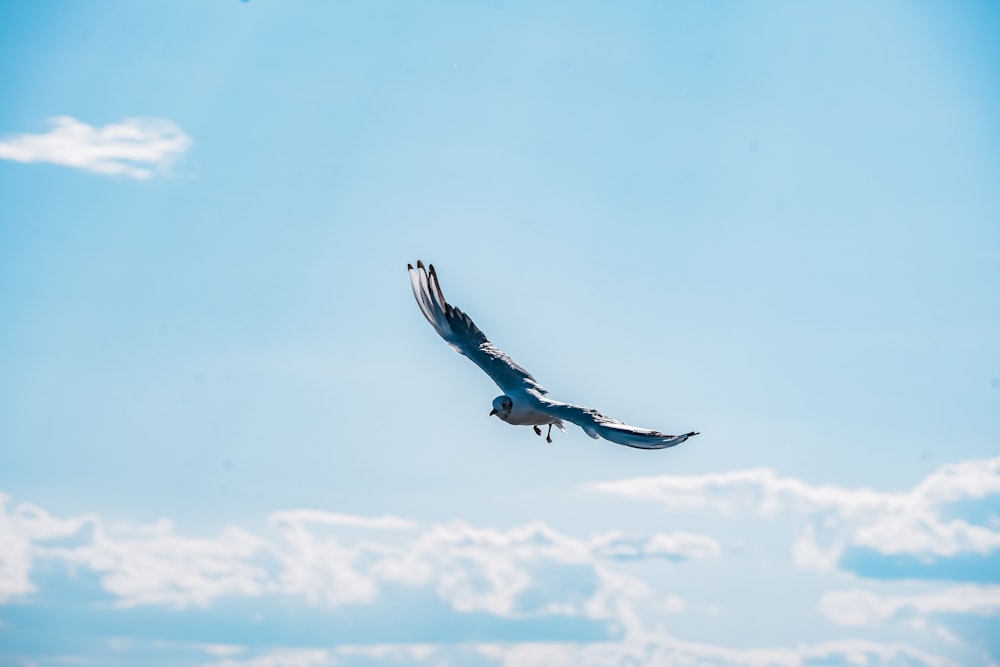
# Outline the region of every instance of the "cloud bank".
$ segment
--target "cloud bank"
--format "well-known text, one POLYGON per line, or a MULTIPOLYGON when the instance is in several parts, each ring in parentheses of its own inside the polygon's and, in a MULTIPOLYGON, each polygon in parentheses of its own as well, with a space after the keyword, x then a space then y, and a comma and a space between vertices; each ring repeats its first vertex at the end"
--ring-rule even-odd
POLYGON ((1000 457, 942 465, 908 492, 890 493, 825 485, 812 485, 796 478, 779 476, 774 470, 762 468, 704 475, 643 477, 590 484, 590 490, 656 502, 668 511, 707 511, 730 517, 774 517, 784 514, 803 517, 802 529, 792 548, 796 564, 813 571, 828 572, 838 569, 873 578, 902 578, 988 582, 1000 582, 1000 520, 995 511, 1000 501, 1000 457))
MULTIPOLYGON (((681 641, 665 631, 663 620, 673 614, 699 613, 700 604, 656 587, 631 568, 722 558, 724 549, 712 536, 677 531, 637 535, 609 532, 577 538, 538 520, 505 529, 469 525, 463 521, 425 524, 390 515, 369 517, 306 508, 270 513, 267 530, 251 531, 232 525, 211 536, 185 535, 168 519, 142 525, 114 523, 92 513, 60 518, 30 503, 15 504, 0 494, 0 602, 28 604, 54 580, 41 575, 55 571, 93 581, 105 598, 96 601, 104 610, 90 622, 116 627, 122 616, 143 609, 153 624, 180 617, 182 611, 198 627, 217 617, 221 634, 201 633, 202 641, 226 641, 226 627, 280 620, 289 612, 295 626, 305 622, 297 645, 274 645, 287 631, 280 625, 251 645, 205 644, 182 662, 223 667, 455 664, 501 666, 564 665, 606 667, 646 664, 688 664, 709 667, 795 667, 822 664, 863 664, 871 666, 955 667, 962 663, 904 643, 849 639, 790 646, 743 648, 681 641), (440 637, 425 644, 382 644, 394 631, 373 635, 370 644, 351 643, 313 644, 349 618, 404 624, 429 612, 445 625, 473 619, 448 640, 440 637), (500 634, 481 634, 483 619, 494 619, 500 634), (493 641, 527 629, 526 641, 493 641), (551 625, 558 618, 584 625, 551 625), (288 600, 304 611, 288 612, 288 600)), ((940 622, 943 616, 994 618, 1000 610, 1000 587, 965 585, 927 593, 883 596, 868 590, 827 591, 815 605, 820 617, 841 628, 870 628, 884 623, 935 630, 940 639, 968 656, 969 646, 940 622)), ((967 498, 974 487, 941 485, 939 470, 910 494, 834 493, 805 485, 776 502, 766 500, 767 489, 727 489, 727 482, 706 493, 704 478, 668 478, 668 484, 651 487, 705 510, 766 516, 794 510, 809 518, 832 507, 845 516, 879 517, 886 507, 906 507, 915 498, 967 498)), ((134 658, 146 664, 176 664, 184 645, 136 646, 134 658)), ((774 486, 789 486, 774 476, 774 486)))
POLYGON ((328 664, 609 665, 670 664, 781 666, 849 664, 951 667, 956 664, 991 664, 985 653, 1000 613, 1000 591, 989 563, 998 556, 1000 458, 943 465, 907 491, 894 493, 811 484, 764 468, 708 475, 647 477, 591 484, 591 490, 657 502, 669 510, 765 521, 782 516, 800 519, 799 531, 774 543, 805 570, 843 585, 846 572, 856 588, 819 592, 800 610, 828 624, 836 641, 770 648, 741 648, 684 642, 667 633, 674 623, 714 622, 709 602, 674 587, 683 573, 738 564, 739 548, 732 555, 711 535, 678 531, 627 534, 616 530, 575 537, 538 520, 507 528, 476 526, 460 520, 427 524, 392 515, 360 516, 315 509, 293 509, 270 513, 265 529, 253 531, 231 525, 213 535, 187 535, 166 519, 143 525, 125 524, 91 513, 59 517, 32 503, 15 504, 0 493, 0 602, 22 609, 38 600, 72 624, 74 605, 61 609, 49 586, 94 595, 93 622, 115 627, 127 614, 138 614, 155 624, 185 617, 192 628, 216 622, 219 632, 188 632, 189 641, 218 642, 184 664, 260 667, 281 664, 324 665, 328 664), (252 642, 242 645, 225 628, 259 624, 252 642), (919 646, 871 641, 871 633, 888 631, 892 637, 911 636, 919 646), (431 635, 416 619, 435 618, 431 635), (866 639, 844 639, 841 633, 858 631, 866 639), (323 645, 334 628, 341 633, 333 644, 323 645), (291 626, 297 641, 284 645, 291 626), (972 558, 983 568, 965 568, 972 558))
POLYGON ((141 180, 149 179, 187 151, 192 143, 190 137, 171 121, 162 119, 127 118, 118 123, 95 127, 68 116, 59 116, 51 120, 52 129, 47 133, 13 135, 0 140, 0 158, 24 163, 45 162, 67 166, 98 174, 119 175, 141 180))
MULTIPOLYGON (((460 521, 425 526, 394 516, 366 517, 314 510, 280 511, 270 515, 270 533, 260 535, 231 525, 213 537, 184 536, 167 520, 110 531, 102 518, 91 513, 69 518, 56 517, 36 505, 21 503, 8 512, 9 498, 0 498, 0 603, 35 593, 32 571, 39 564, 98 575, 101 589, 120 607, 160 605, 179 609, 204 606, 228 596, 290 595, 325 609, 374 602, 386 585, 429 590, 457 612, 481 612, 509 619, 550 615, 616 620, 631 603, 657 596, 643 583, 612 568, 621 559, 679 561, 712 558, 721 554, 721 546, 711 537, 689 533, 661 533, 630 539, 620 533, 604 533, 585 538, 571 537, 537 521, 505 530, 472 526, 460 521)), ((683 610, 684 602, 675 596, 661 596, 667 609, 683 610)))

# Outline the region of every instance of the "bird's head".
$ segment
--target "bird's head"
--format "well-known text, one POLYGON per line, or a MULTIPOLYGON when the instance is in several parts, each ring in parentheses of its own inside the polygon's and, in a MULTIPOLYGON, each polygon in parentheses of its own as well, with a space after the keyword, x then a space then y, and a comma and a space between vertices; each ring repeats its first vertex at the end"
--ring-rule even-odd
POLYGON ((505 395, 502 395, 495 398, 492 403, 493 409, 489 412, 490 416, 496 415, 502 420, 506 421, 509 416, 513 406, 511 398, 505 395))

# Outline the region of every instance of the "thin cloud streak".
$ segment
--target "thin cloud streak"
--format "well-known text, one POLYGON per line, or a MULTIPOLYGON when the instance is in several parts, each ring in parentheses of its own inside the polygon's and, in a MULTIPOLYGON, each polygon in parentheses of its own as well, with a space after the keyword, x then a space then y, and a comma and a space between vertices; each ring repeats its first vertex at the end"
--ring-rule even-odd
POLYGON ((0 141, 0 158, 23 163, 46 162, 71 167, 98 174, 124 176, 139 180, 149 179, 187 151, 192 143, 191 138, 173 122, 165 119, 127 118, 118 123, 96 128, 69 116, 59 116, 51 119, 52 129, 45 134, 22 134, 7 137, 0 141))
POLYGON ((819 603, 819 610, 830 622, 843 626, 869 626, 903 616, 925 618, 930 615, 947 614, 972 614, 982 616, 1000 616, 1000 586, 983 586, 965 585, 934 592, 914 595, 884 596, 865 590, 833 591, 824 594, 819 603))
POLYGON ((819 664, 828 665, 856 664, 871 667, 889 667, 903 665, 914 667, 959 667, 954 661, 898 643, 885 643, 856 639, 783 647, 737 648, 683 641, 667 635, 649 635, 618 642, 542 642, 437 644, 345 645, 329 649, 296 649, 280 648, 254 655, 207 661, 202 667, 272 667, 278 665, 301 667, 325 667, 329 665, 429 665, 455 664, 483 667, 623 667, 638 665, 698 665, 702 667, 806 667, 819 664))

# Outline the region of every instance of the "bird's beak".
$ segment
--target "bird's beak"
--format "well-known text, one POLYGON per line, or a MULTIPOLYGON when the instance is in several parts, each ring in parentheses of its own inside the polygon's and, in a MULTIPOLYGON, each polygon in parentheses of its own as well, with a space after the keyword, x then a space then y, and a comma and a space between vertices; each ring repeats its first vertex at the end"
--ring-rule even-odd
POLYGON ((496 409, 492 409, 489 414, 489 416, 492 416, 496 414, 496 409))

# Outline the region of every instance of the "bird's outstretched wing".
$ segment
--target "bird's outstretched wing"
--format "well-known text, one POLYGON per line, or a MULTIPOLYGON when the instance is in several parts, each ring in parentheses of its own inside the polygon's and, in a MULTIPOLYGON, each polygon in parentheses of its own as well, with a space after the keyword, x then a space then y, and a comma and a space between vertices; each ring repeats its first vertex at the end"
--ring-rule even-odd
POLYGON ((641 449, 660 449, 672 447, 682 443, 698 432, 691 432, 680 435, 669 435, 653 430, 627 425, 604 415, 593 409, 554 401, 538 396, 539 410, 549 415, 575 424, 583 429, 592 438, 602 438, 618 444, 641 449))
POLYGON ((415 298, 423 314, 438 334, 458 352, 471 360, 478 366, 506 393, 531 389, 541 394, 547 393, 528 372, 489 342, 485 335, 464 312, 446 302, 438 282, 438 277, 432 264, 426 269, 422 261, 418 261, 416 268, 408 264, 408 269, 415 298))

